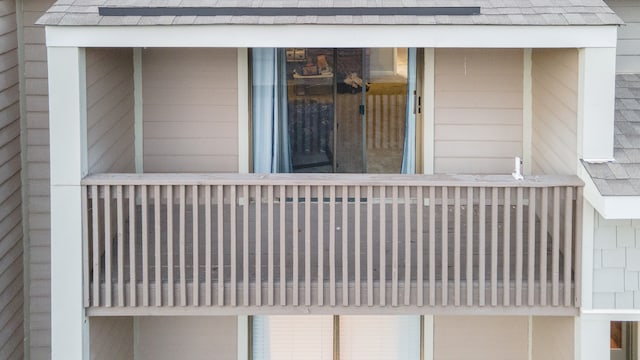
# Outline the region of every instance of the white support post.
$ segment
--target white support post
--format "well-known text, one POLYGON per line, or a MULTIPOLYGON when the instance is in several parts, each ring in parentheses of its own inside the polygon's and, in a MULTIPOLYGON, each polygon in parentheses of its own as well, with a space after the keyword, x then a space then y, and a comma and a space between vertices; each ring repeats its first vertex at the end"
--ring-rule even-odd
POLYGON ((237 55, 238 91, 237 99, 238 103, 238 152, 238 173, 249 173, 251 160, 250 152, 251 148, 250 114, 249 113, 250 104, 249 93, 249 73, 248 52, 248 48, 237 48, 237 55))
POLYGON ((423 315, 423 332, 422 330, 423 338, 422 340, 423 344, 423 360, 434 360, 434 315, 423 315))
POLYGON ((423 163, 423 174, 434 174, 435 163, 434 165, 434 139, 435 103, 435 48, 424 48, 424 61, 423 98, 423 153, 422 157, 423 163))
POLYGON ((607 161, 613 159, 615 87, 616 48, 581 48, 579 54, 578 127, 578 156, 586 160, 597 161, 607 161))
POLYGON ((135 155, 135 167, 136 173, 144 173, 143 164, 143 152, 144 154, 143 145, 144 140, 143 129, 143 95, 142 72, 142 48, 133 48, 134 90, 134 123, 135 155))
POLYGON ((47 51, 49 76, 50 159, 51 171, 51 339, 52 360, 80 360, 87 351, 87 321, 83 306, 82 253, 82 206, 80 182, 87 170, 86 143, 86 100, 85 53, 84 49, 72 47, 49 47, 47 51))
POLYGON ((610 358, 610 324, 609 320, 601 318, 590 318, 585 315, 575 318, 575 325, 574 329, 575 339, 575 347, 574 358, 577 360, 601 360, 610 358))
POLYGON ((532 167, 532 125, 533 119, 532 90, 532 49, 528 48, 523 50, 523 116, 522 120, 523 124, 523 147, 522 151, 523 165, 523 175, 531 175, 532 167))
POLYGON ((582 241, 582 270, 581 299, 581 310, 591 310, 593 307, 592 303, 593 295, 593 261, 594 253, 593 249, 594 245, 594 227, 595 211, 593 206, 585 199, 583 199, 583 214, 577 214, 577 216, 582 216, 582 239, 577 239, 578 241, 582 241))

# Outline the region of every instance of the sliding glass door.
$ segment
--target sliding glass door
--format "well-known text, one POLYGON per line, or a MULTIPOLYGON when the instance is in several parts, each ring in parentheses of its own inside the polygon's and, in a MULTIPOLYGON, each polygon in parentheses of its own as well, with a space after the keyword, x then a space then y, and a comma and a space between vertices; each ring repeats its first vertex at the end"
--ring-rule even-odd
MULTIPOLYGON (((271 157, 281 162, 290 161, 289 171, 295 172, 352 173, 412 173, 414 168, 406 164, 415 162, 415 49, 399 48, 342 49, 326 48, 288 48, 279 50, 280 58, 271 68, 279 72, 276 76, 282 87, 275 86, 270 92, 254 93, 254 158, 264 157, 267 150, 272 152, 271 157), (280 121, 275 121, 271 127, 259 126, 260 118, 265 115, 255 110, 266 109, 270 111, 279 110, 280 121), (261 148, 270 136, 274 139, 271 148, 261 148), (265 101, 272 101, 277 104, 272 107, 264 106, 265 101), (279 151, 288 151, 287 156, 279 155, 279 151)), ((269 67, 255 66, 255 57, 253 71, 267 71, 269 67)), ((256 80, 265 77, 254 73, 254 90, 256 80)))

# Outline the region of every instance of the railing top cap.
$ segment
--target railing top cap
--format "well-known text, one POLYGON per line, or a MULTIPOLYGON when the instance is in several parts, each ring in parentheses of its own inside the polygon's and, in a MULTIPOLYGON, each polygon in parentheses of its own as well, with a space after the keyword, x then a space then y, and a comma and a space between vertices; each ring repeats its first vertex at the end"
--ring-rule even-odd
POLYGON ((251 185, 273 185, 302 186, 307 185, 346 186, 442 186, 481 187, 528 187, 583 186, 584 184, 577 176, 569 175, 539 175, 525 176, 523 180, 516 180, 510 175, 453 175, 449 174, 427 175, 375 174, 249 174, 227 173, 157 173, 135 174, 125 173, 121 174, 110 173, 90 175, 83 179, 82 185, 251 185))

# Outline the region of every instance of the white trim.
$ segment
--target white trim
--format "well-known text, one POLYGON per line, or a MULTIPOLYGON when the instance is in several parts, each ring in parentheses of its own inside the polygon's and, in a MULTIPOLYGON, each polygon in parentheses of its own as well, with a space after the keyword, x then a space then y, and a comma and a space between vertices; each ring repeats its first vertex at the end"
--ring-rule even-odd
POLYGON ((134 128, 135 150, 135 167, 136 173, 144 173, 143 160, 144 151, 143 144, 144 146, 143 123, 143 95, 142 72, 142 48, 133 48, 133 65, 134 73, 133 71, 134 91, 134 128))
POLYGON ((249 316, 245 315, 238 315, 237 318, 237 360, 249 360, 250 356, 249 351, 249 319, 248 321, 249 316))
POLYGON ((593 309, 591 310, 583 310, 581 316, 583 318, 611 321, 640 321, 640 309, 614 310, 616 309, 593 309))
POLYGON ((594 224, 595 214, 593 206, 586 199, 583 203, 583 214, 577 214, 578 216, 582 216, 582 258, 581 275, 582 279, 581 290, 581 309, 592 309, 593 285, 593 254, 594 232, 594 224))
POLYGON ((81 360, 88 344, 85 338, 87 324, 83 305, 82 212, 81 188, 80 183, 87 171, 86 142, 86 73, 85 50, 80 48, 47 48, 49 75, 49 93, 51 192, 51 359, 81 360))
POLYGON ((236 24, 232 25, 196 25, 148 26, 46 26, 46 40, 48 46, 113 47, 384 47, 458 47, 503 48, 554 48, 615 47, 617 39, 617 26, 512 26, 478 25, 317 25, 310 24, 290 25, 249 25, 236 24))
POLYGON ((423 350, 424 360, 434 360, 434 315, 423 315, 423 350))
POLYGON ((574 330, 575 348, 575 354, 574 358, 577 360, 596 360, 609 359, 609 351, 610 347, 609 340, 609 332, 610 330, 609 321, 587 316, 581 316, 575 319, 576 323, 574 330))
POLYGON ((522 120, 523 124, 522 152, 523 164, 523 175, 531 175, 532 161, 532 124, 533 118, 532 95, 532 49, 528 48, 523 50, 523 116, 522 120))
POLYGON ((640 196, 605 196, 601 195, 595 184, 582 164, 578 164, 578 176, 585 182, 584 191, 584 196, 592 205, 604 219, 640 219, 640 196))
POLYGON ((249 107, 249 77, 248 48, 237 48, 237 62, 238 90, 237 94, 238 108, 238 173, 249 173, 250 161, 250 130, 249 107))
POLYGON ((435 140, 434 133, 435 111, 435 48, 426 48, 424 51, 424 59, 423 64, 424 68, 423 91, 423 104, 422 108, 423 114, 422 118, 423 120, 423 147, 423 152, 422 156, 423 166, 423 174, 434 174, 434 144, 435 140))
POLYGON ((586 160, 595 159, 613 159, 614 137, 615 78, 616 50, 615 46, 609 48, 587 48, 579 49, 578 117, 578 134, 577 151, 578 157, 586 160))

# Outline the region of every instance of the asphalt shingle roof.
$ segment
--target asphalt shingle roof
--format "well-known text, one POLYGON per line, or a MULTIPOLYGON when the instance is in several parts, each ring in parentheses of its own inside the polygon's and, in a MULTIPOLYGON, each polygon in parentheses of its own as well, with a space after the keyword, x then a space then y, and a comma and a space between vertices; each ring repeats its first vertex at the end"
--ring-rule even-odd
POLYGON ((412 24, 491 25, 535 25, 546 26, 567 25, 610 25, 623 23, 619 17, 601 0, 410 0, 58 0, 37 22, 44 25, 163 25, 212 24, 389 24, 408 25, 412 24), (329 16, 99 16, 98 7, 300 7, 450 7, 452 6, 473 6, 481 8, 479 15, 456 16, 448 15, 425 16, 409 15, 329 16))
POLYGON ((584 166, 602 195, 609 196, 635 196, 640 195, 640 74, 626 74, 616 76, 615 128, 614 141, 614 155, 615 161, 608 163, 588 163, 583 161, 584 166))

